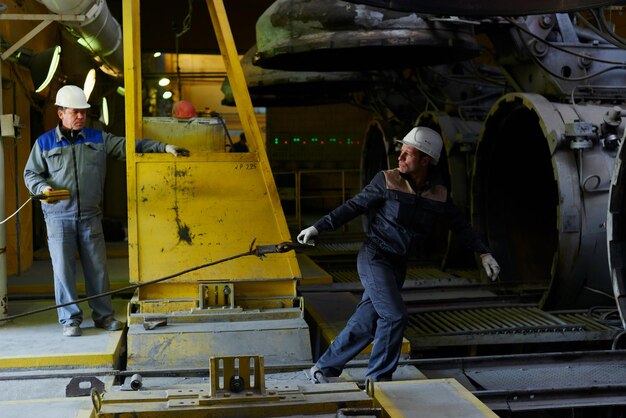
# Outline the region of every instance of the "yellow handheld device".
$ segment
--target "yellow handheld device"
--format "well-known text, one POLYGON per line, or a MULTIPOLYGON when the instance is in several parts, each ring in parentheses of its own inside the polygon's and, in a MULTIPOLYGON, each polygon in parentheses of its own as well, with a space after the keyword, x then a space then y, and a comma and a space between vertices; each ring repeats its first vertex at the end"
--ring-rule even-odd
POLYGON ((59 190, 50 190, 40 194, 33 196, 33 199, 39 200, 43 202, 50 203, 55 202, 61 200, 66 200, 70 198, 69 190, 65 189, 59 190))

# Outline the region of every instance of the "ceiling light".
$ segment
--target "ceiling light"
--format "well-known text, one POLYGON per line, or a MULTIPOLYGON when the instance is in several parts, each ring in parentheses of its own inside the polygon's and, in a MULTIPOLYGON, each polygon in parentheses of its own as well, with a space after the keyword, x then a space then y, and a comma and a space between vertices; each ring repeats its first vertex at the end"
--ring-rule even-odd
POLYGON ((101 111, 100 120, 105 126, 108 126, 109 122, 109 117, 108 102, 105 96, 102 99, 101 111))
POLYGON ((40 52, 35 52, 22 48, 17 50, 9 59, 18 63, 30 69, 31 77, 35 88, 35 92, 39 92, 46 88, 51 81, 57 69, 60 60, 61 46, 56 46, 40 52))
POLYGON ((163 77, 158 82, 159 86, 164 87, 170 84, 170 79, 163 77))
POLYGON ((165 100, 171 99, 173 95, 172 91, 168 91, 170 90, 166 91, 162 94, 163 99, 167 99, 165 100))
POLYGON ((83 90, 84 90, 87 101, 88 101, 90 96, 94 89, 96 82, 96 70, 92 68, 92 69, 89 70, 87 74, 84 82, 84 86, 83 90))
POLYGON ((118 86, 116 90, 117 94, 119 94, 121 96, 125 96, 125 88, 122 86, 118 86))
POLYGON ((153 55, 154 58, 157 58, 161 56, 163 54, 160 52, 155 52, 153 55))

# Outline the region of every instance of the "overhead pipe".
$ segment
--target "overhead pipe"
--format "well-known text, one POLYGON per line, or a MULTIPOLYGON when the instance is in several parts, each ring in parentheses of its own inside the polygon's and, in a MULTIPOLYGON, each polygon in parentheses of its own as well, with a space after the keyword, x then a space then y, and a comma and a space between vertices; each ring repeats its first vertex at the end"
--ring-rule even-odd
POLYGON ((123 51, 122 32, 119 24, 111 14, 105 0, 38 0, 54 14, 85 15, 86 19, 82 22, 61 22, 70 32, 78 38, 78 42, 92 53, 94 59, 99 65, 101 70, 112 77, 123 77, 123 51))

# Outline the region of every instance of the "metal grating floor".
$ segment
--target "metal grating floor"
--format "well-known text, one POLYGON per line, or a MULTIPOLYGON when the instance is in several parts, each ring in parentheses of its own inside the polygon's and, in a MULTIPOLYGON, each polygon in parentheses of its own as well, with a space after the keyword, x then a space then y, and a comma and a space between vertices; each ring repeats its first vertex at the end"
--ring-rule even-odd
MULTIPOLYGON (((513 301, 515 295, 496 294, 490 295, 479 294, 485 290, 479 287, 477 270, 458 270, 442 271, 438 268, 425 266, 408 266, 403 296, 409 308, 410 316, 405 336, 411 343, 412 349, 418 349, 451 346, 584 341, 610 341, 622 330, 619 324, 604 320, 600 314, 591 315, 588 311, 546 312, 537 307, 541 291, 527 291, 529 298, 518 297, 517 303, 513 301), (445 286, 451 283, 458 286, 445 286)), ((333 282, 338 286, 361 285, 354 264, 348 266, 344 263, 335 265, 331 262, 326 265, 322 262, 323 267, 333 278, 333 282)), ((339 248, 344 250, 353 246, 358 250, 359 243, 326 243, 325 250, 339 248)), ((359 291, 356 286, 352 291, 359 291)))
POLYGON ((405 335, 410 340, 413 347, 478 344, 492 344, 536 342, 611 340, 622 328, 601 322, 590 316, 585 312, 552 313, 543 311, 537 307, 521 306, 506 306, 504 307, 491 307, 469 308, 454 310, 436 310, 411 314, 405 335))
POLYGON ((355 241, 353 242, 321 242, 310 248, 307 248, 307 252, 311 255, 319 255, 319 253, 326 254, 336 254, 347 253, 345 252, 357 254, 362 245, 362 241, 355 241))
POLYGON ((409 320, 409 324, 416 334, 425 335, 442 334, 451 335, 470 332, 483 333, 502 333, 525 332, 552 330, 556 331, 582 329, 584 324, 576 324, 568 323, 537 308, 531 307, 489 307, 458 310, 447 310, 418 313, 411 316, 409 320))
MULTIPOLYGON (((473 272, 469 271, 467 272, 463 271, 459 273, 455 272, 446 272, 436 268, 412 267, 407 268, 406 281, 415 280, 429 280, 427 279, 437 280, 462 277, 467 278, 473 278, 473 272)), ((359 282, 360 280, 357 271, 353 268, 334 268, 325 266, 324 268, 333 278, 335 282, 340 283, 359 282)))

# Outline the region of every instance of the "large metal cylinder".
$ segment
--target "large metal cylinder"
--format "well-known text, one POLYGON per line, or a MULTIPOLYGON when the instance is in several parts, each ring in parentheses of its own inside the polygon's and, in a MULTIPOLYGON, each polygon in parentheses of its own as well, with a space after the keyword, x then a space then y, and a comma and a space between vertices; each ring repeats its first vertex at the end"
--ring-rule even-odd
POLYGON ((609 264, 614 293, 622 321, 623 326, 626 328, 626 221, 626 147, 623 139, 616 161, 609 199, 609 207, 607 223, 607 237, 609 252, 609 264))
POLYGON ((514 93, 504 96, 493 106, 484 123, 482 134, 477 145, 472 182, 472 218, 475 226, 484 232, 496 258, 502 266, 501 281, 544 291, 541 305, 547 308, 578 308, 612 304, 613 294, 607 259, 607 223, 608 193, 616 155, 617 138, 622 137, 624 128, 619 110, 610 106, 551 103, 541 95, 514 93))

